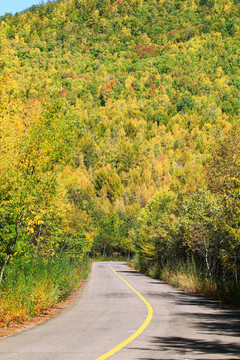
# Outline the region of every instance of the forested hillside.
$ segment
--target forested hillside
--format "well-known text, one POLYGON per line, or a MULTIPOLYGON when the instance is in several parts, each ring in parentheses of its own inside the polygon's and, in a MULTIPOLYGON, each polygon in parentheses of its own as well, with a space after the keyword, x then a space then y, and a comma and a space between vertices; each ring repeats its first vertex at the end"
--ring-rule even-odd
POLYGON ((137 254, 137 263, 140 268, 157 276, 175 273, 179 269, 198 273, 204 286, 214 287, 221 296, 236 297, 235 303, 239 303, 240 251, 240 130, 239 121, 240 99, 240 4, 238 0, 61 0, 36 6, 15 15, 7 14, 0 18, 0 123, 1 142, 0 163, 0 263, 3 277, 14 258, 28 262, 38 255, 46 259, 62 257, 65 253, 72 258, 82 258, 85 254, 111 256, 137 254))

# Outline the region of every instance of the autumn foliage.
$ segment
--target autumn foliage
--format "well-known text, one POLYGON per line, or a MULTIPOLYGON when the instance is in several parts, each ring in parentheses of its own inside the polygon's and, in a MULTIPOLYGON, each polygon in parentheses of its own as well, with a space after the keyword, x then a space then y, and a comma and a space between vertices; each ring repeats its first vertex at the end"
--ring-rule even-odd
POLYGON ((206 1, 152 1, 71 0, 42 3, 15 15, 6 14, 0 18, 0 224, 0 272, 4 283, 6 270, 14 259, 29 261, 39 256, 45 259, 67 257, 81 259, 87 254, 93 256, 137 256, 138 266, 145 271, 156 268, 159 275, 166 267, 172 272, 193 262, 204 278, 219 290, 219 296, 231 297, 239 286, 240 256, 239 227, 239 98, 239 5, 232 0, 206 1))

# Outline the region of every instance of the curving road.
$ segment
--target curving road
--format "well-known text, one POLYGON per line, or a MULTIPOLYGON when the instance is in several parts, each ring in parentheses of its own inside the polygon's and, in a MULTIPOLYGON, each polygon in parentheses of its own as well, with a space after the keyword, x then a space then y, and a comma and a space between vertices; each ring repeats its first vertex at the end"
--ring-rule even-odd
POLYGON ((108 358, 115 360, 135 360, 182 359, 186 360, 207 359, 240 359, 240 312, 222 306, 215 302, 179 291, 163 282, 151 279, 131 269, 123 262, 111 263, 104 262, 93 264, 92 271, 89 280, 74 301, 53 318, 41 324, 29 327, 16 334, 0 339, 0 360, 101 360, 108 358), (121 349, 109 357, 103 356, 122 342, 121 349), (126 345, 126 339, 132 336, 136 338, 126 345), (146 328, 146 318, 151 322, 146 328), (154 309, 151 319, 150 308, 154 309), (133 287, 139 294, 134 291, 129 285, 133 287))

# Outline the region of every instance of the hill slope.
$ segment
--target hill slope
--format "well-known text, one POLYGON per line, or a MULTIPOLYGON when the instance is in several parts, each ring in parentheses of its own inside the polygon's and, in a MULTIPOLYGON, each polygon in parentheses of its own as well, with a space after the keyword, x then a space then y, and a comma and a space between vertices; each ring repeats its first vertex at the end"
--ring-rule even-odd
POLYGON ((230 0, 195 0, 127 1, 70 0, 51 2, 33 7, 14 16, 7 14, 1 18, 0 42, 1 110, 1 214, 1 261, 3 265, 14 252, 18 256, 37 252, 49 256, 68 252, 71 256, 80 255, 91 250, 93 254, 130 254, 137 251, 142 269, 148 269, 153 266, 160 271, 167 265, 173 270, 180 264, 188 264, 190 260, 206 275, 209 282, 227 283, 231 289, 239 283, 239 134, 240 83, 239 78, 239 2, 230 0))

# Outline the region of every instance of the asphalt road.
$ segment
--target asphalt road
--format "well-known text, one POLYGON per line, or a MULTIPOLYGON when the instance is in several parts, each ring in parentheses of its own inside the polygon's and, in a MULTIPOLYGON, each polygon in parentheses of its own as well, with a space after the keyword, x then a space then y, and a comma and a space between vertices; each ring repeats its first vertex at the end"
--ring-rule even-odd
POLYGON ((146 277, 131 269, 123 262, 109 263, 119 276, 112 271, 107 262, 93 264, 92 271, 88 281, 74 301, 54 317, 41 324, 29 327, 16 334, 0 339, 0 360, 88 360, 105 359, 102 356, 134 334, 139 336, 109 358, 115 360, 122 360, 195 359, 240 359, 240 312, 232 310, 215 302, 179 291, 163 282, 146 277), (149 315, 149 309, 144 301, 122 279, 134 288, 151 306, 153 310, 153 316, 148 326, 140 333, 136 333, 149 315))

